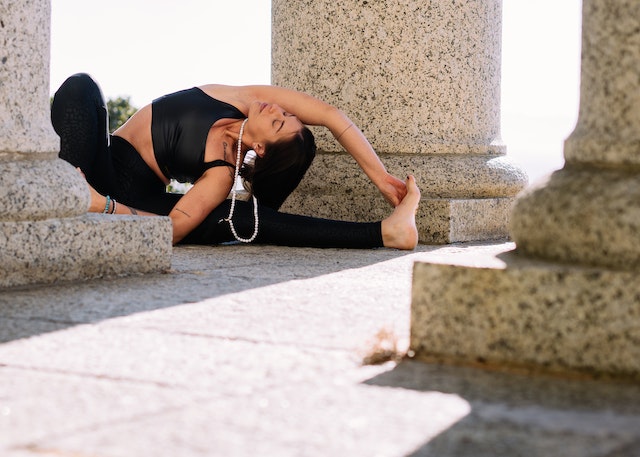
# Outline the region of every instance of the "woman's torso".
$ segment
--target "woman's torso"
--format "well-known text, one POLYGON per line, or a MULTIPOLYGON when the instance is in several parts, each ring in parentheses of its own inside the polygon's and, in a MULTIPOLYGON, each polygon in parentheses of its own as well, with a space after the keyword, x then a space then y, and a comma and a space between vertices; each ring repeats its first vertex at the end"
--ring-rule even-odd
MULTIPOLYGON (((181 181, 194 181, 208 168, 206 164, 217 160, 226 159, 222 141, 216 141, 221 127, 245 116, 232 104, 213 98, 211 92, 216 96, 215 86, 207 86, 207 92, 197 88, 181 91, 158 98, 153 103, 142 108, 113 134, 130 142, 144 160, 160 179, 167 183, 171 177, 181 181)), ((221 96, 228 98, 231 94, 225 94, 223 89, 221 96)))

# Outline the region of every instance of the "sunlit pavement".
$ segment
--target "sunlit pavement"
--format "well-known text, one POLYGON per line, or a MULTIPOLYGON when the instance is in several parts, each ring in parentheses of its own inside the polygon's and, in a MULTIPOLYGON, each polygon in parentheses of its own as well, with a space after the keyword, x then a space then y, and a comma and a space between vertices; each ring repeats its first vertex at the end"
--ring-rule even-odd
POLYGON ((410 253, 392 250, 324 250, 237 245, 213 247, 175 247, 172 270, 164 274, 0 291, 0 456, 9 456, 349 456, 640 456, 640 385, 490 372, 467 368, 428 365, 407 358, 374 365, 362 364, 368 356, 403 355, 409 333, 411 273, 414 261, 505 249, 505 244, 464 244, 449 246, 422 246, 410 253))

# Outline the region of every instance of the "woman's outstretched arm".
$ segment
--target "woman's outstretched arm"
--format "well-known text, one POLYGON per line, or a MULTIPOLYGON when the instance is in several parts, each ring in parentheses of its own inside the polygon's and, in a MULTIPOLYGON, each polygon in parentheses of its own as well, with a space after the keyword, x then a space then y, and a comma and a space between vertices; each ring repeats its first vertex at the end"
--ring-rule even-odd
POLYGON ((303 124, 318 126, 323 126, 329 129, 337 140, 354 159, 387 200, 394 206, 398 205, 406 195, 407 191, 405 182, 389 174, 369 142, 361 131, 345 113, 333 106, 308 94, 275 86, 245 86, 232 89, 239 102, 247 106, 254 100, 277 104, 286 111, 296 116, 303 124))
POLYGON ((393 206, 397 206, 407 193, 406 184, 401 180, 389 174, 369 142, 361 131, 348 116, 336 107, 307 94, 283 88, 272 86, 250 86, 250 90, 254 90, 256 99, 268 98, 267 103, 271 99, 285 110, 298 117, 300 121, 308 125, 324 126, 329 129, 337 140, 354 159, 383 195, 393 206))

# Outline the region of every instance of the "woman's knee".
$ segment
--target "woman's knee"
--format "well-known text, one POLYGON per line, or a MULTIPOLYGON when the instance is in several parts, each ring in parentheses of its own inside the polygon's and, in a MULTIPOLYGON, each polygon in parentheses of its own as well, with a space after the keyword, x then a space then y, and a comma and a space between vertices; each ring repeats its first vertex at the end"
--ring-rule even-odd
MULTIPOLYGON (((60 135, 69 116, 76 118, 82 113, 95 113, 101 112, 106 110, 105 102, 100 88, 90 75, 83 73, 78 73, 68 77, 56 92, 54 96, 51 108, 51 120, 55 131, 60 135)), ((94 114, 88 117, 96 116, 94 114)))
POLYGON ((84 89, 93 90, 99 87, 97 83, 89 74, 85 73, 76 73, 76 74, 69 76, 62 85, 61 87, 68 87, 74 89, 84 89))
POLYGON ((79 100, 91 100, 95 103, 102 104, 104 103, 102 92, 99 86, 91 76, 85 73, 77 73, 67 78, 56 92, 54 96, 54 104, 61 103, 65 103, 65 101, 76 102, 79 100))

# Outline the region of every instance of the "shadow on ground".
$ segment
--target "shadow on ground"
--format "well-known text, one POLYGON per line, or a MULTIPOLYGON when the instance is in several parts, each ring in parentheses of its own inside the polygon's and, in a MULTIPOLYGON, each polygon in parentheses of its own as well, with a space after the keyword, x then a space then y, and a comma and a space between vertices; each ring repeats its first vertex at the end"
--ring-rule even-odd
MULTIPOLYGON (((455 394, 470 403, 471 413, 449 429, 411 453, 409 457, 447 455, 483 457, 488 456, 605 456, 609 457, 640 456, 640 385, 621 382, 563 378, 541 375, 537 376, 484 370, 466 367, 429 364, 408 360, 400 363, 392 370, 365 381, 366 385, 455 394)), ((436 410, 426 414, 437 414, 436 410)))
MULTIPOLYGON (((358 250, 293 248, 249 245, 207 246, 182 246, 174 248, 171 271, 162 274, 104 279, 0 290, 0 343, 74 326, 137 313, 171 307, 290 281, 302 280, 352 269, 361 268, 412 254, 411 252, 382 249, 358 250)), ((434 250, 435 246, 422 246, 419 250, 434 250)))

